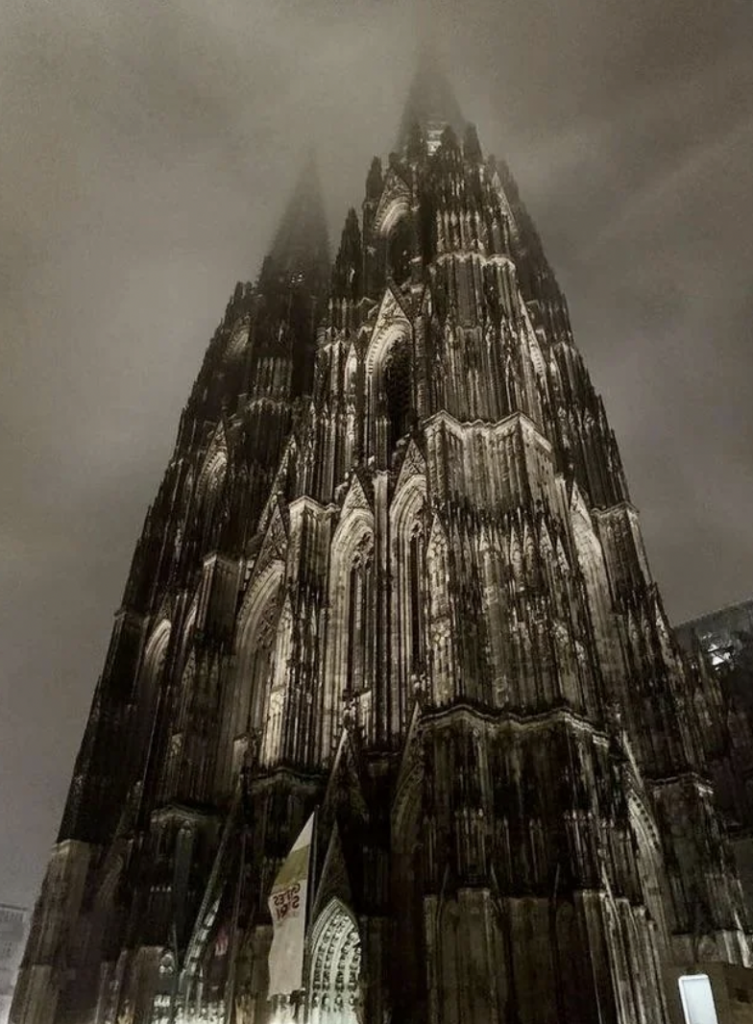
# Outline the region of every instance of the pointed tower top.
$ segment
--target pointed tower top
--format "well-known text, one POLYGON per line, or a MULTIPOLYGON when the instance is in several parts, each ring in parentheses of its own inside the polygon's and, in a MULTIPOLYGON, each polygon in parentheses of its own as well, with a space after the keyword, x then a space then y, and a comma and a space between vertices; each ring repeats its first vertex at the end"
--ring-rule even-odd
POLYGON ((415 124, 419 124, 427 138, 430 151, 436 149, 444 127, 451 126, 461 138, 465 123, 459 104, 442 68, 430 39, 425 39, 420 46, 418 57, 418 66, 410 88, 401 123, 398 148, 402 150, 406 145, 415 124))
POLYGON ((326 280, 329 270, 329 250, 326 218, 319 176, 313 152, 309 151, 296 185, 281 220, 262 271, 263 278, 271 275, 288 283, 310 277, 313 286, 323 274, 326 280))

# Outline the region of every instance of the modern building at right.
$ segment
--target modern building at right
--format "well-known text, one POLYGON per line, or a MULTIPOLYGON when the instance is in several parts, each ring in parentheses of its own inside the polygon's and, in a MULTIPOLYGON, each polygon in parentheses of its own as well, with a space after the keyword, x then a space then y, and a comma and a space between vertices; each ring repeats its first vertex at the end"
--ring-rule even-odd
POLYGON ((17 972, 21 961, 29 913, 23 908, 7 904, 0 904, 0 1024, 7 1024, 12 1000, 17 972))
POLYGON ((714 724, 718 732, 718 754, 711 762, 718 805, 726 823, 749 910, 753 907, 753 600, 745 600, 680 624, 675 630, 675 636, 691 661, 698 666, 711 665, 719 681, 721 705, 714 724))
POLYGON ((718 669, 731 668, 738 664, 747 644, 753 642, 753 599, 731 605, 680 624, 674 631, 680 644, 688 653, 692 653, 698 642, 711 660, 712 665, 718 669))

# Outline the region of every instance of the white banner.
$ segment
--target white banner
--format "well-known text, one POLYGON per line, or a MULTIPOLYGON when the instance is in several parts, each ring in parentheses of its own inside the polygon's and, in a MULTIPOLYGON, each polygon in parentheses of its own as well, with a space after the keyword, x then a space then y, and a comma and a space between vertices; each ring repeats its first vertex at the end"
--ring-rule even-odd
POLYGON ((274 881, 268 903, 273 923, 273 937, 269 955, 269 997, 282 994, 286 995, 300 989, 302 985, 307 893, 314 818, 313 813, 297 839, 274 881))

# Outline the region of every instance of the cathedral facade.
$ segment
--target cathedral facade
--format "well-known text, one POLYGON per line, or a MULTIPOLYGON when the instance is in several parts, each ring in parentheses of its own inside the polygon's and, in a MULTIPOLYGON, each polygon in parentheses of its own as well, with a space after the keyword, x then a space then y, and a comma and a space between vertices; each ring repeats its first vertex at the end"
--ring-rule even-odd
POLYGON ((614 435, 572 335, 567 306, 507 167, 485 157, 440 78, 424 69, 415 82, 396 152, 369 169, 362 209, 349 211, 333 263, 313 169, 306 169, 255 285, 237 285, 181 417, 175 449, 138 543, 32 926, 13 1008, 13 1024, 168 1024, 193 1020, 243 1024, 665 1024, 682 1020, 676 978, 703 965, 742 972, 752 961, 745 905, 711 781, 721 703, 718 681, 680 652, 652 579, 614 435), (302 982, 294 991, 269 997, 270 889, 292 846, 315 810, 302 982))

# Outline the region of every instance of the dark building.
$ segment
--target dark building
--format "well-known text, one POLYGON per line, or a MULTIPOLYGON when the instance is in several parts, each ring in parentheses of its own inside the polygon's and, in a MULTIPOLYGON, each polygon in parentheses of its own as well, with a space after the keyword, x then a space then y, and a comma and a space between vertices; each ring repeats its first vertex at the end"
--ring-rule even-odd
POLYGON ((697 643, 704 650, 715 669, 733 668, 746 658, 746 653, 753 640, 753 600, 738 603, 680 624, 675 630, 677 638, 683 648, 689 653, 694 653, 697 643))
POLYGON ((12 1015, 17 1024, 142 1024, 191 1020, 329 1024, 657 1024, 681 1020, 679 976, 703 970, 713 979, 722 1023, 733 992, 744 1021, 751 954, 744 900, 710 780, 721 745, 719 680, 682 656, 651 576, 615 439, 572 334, 566 304, 507 166, 486 157, 443 80, 425 66, 416 78, 395 154, 370 166, 361 213, 348 211, 335 259, 330 264, 315 174, 307 169, 256 283, 236 286, 181 418, 175 449, 138 543, 31 931, 12 1015), (268 1000, 272 925, 267 902, 273 880, 315 808, 309 923, 300 989, 268 1000))
POLYGON ((753 601, 747 601, 718 610, 682 624, 674 631, 695 672, 708 671, 709 664, 719 681, 721 702, 715 725, 718 735, 709 761, 717 802, 729 834, 749 908, 753 908, 753 601))

